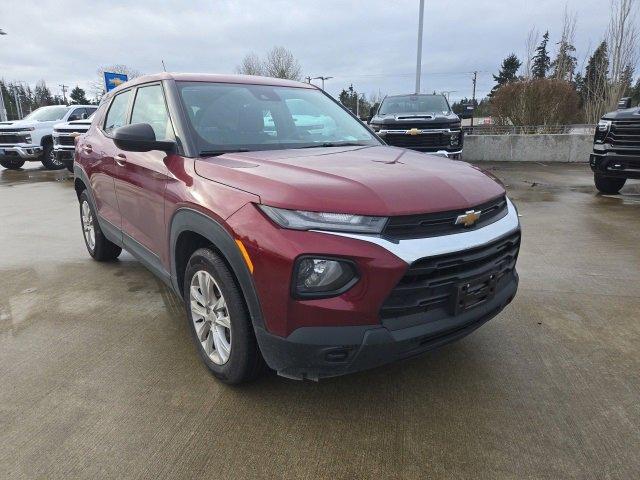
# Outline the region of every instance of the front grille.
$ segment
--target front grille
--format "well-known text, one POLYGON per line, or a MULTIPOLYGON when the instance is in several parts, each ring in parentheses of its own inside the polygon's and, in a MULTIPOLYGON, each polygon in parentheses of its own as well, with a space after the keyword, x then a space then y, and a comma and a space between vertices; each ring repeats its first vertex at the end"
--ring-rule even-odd
POLYGON ((607 135, 605 142, 611 144, 614 150, 623 155, 635 155, 640 154, 640 120, 617 120, 612 122, 611 126, 607 135))
POLYGON ((60 137, 56 137, 58 146, 59 145, 70 146, 75 146, 75 141, 74 143, 75 138, 74 137, 64 136, 58 136, 60 137))
POLYGON ((387 134, 384 138, 387 144, 398 147, 413 148, 447 148, 450 144, 449 136, 438 133, 439 134, 424 134, 420 135, 398 134, 387 134))
POLYGON ((455 253, 420 259, 411 264, 404 276, 385 301, 380 311, 380 316, 384 325, 392 329, 398 318, 419 314, 421 322, 435 320, 454 314, 458 285, 493 273, 495 279, 496 291, 500 291, 513 277, 520 244, 520 232, 517 231, 483 246, 455 253))
POLYGON ((397 123, 389 124, 382 124, 380 129, 387 130, 408 130, 414 128, 422 130, 439 129, 447 129, 460 130, 460 126, 447 123, 433 123, 402 121, 398 121, 397 123))
POLYGON ((383 231, 384 236, 393 240, 416 238, 421 238, 459 233, 463 231, 480 228, 490 224, 504 217, 508 211, 506 197, 502 196, 498 198, 471 208, 444 212, 390 217, 383 231), (454 224, 459 215, 463 215, 469 210, 480 211, 480 218, 473 226, 469 227, 454 224))
POLYGON ((0 144, 8 144, 25 143, 25 137, 23 136, 19 136, 14 134, 8 135, 0 134, 0 144))

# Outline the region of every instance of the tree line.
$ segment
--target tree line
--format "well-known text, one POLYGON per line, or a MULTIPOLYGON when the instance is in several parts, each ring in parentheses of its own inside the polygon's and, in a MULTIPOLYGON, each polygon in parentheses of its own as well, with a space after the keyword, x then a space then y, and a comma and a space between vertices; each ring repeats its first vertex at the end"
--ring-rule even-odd
POLYGON ((566 11, 555 54, 552 59, 549 44, 551 39, 549 31, 545 32, 540 40, 535 29, 530 30, 526 44, 526 55, 524 63, 513 52, 504 59, 497 75, 492 76, 496 83, 489 95, 490 112, 498 123, 510 123, 516 125, 545 125, 581 122, 593 124, 597 122, 605 112, 615 109, 620 97, 631 97, 634 105, 640 104, 640 76, 633 84, 634 68, 639 59, 640 33, 636 25, 637 5, 633 0, 612 0, 610 6, 610 22, 603 39, 589 57, 583 70, 579 70, 574 43, 576 16, 566 11))

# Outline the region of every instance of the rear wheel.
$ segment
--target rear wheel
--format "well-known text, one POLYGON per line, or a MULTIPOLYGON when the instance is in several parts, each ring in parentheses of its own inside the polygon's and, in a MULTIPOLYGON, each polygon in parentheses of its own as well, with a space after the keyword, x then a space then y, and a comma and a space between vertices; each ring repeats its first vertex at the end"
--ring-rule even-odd
POLYGON ((227 384, 238 384, 252 379, 259 373, 262 364, 251 322, 241 291, 236 284, 233 276, 221 257, 209 249, 203 248, 196 251, 190 258, 186 268, 183 287, 185 303, 191 334, 200 356, 213 375, 227 384))
POLYGON ((607 194, 618 194, 626 182, 626 178, 607 177, 596 174, 595 173, 594 178, 596 188, 602 193, 607 194))
POLYGON ((0 165, 6 169, 17 170, 19 169, 24 165, 25 161, 7 160, 2 160, 4 161, 0 161, 0 165))
POLYGON ((41 156, 41 162, 46 169, 51 170, 57 170, 61 169, 65 167, 63 163, 56 158, 53 148, 53 146, 50 142, 46 142, 43 148, 43 152, 41 156))
POLYGON ((108 240, 101 231, 93 205, 86 190, 80 194, 80 212, 81 222, 85 244, 90 255, 97 261, 110 261, 116 259, 122 251, 122 248, 108 240))

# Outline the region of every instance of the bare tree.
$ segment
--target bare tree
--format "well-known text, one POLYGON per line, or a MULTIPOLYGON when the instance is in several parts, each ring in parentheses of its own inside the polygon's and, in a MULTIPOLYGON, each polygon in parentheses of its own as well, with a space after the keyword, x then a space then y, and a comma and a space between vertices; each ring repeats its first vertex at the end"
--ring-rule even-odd
POLYGON ((271 77, 295 80, 301 80, 301 67, 298 61, 289 50, 283 47, 277 46, 270 51, 269 51, 264 62, 264 71, 266 75, 271 77))
POLYGON ((577 63, 577 59, 574 55, 575 49, 574 44, 577 15, 569 11, 565 5, 561 38, 558 44, 558 52, 556 58, 552 64, 554 71, 552 77, 561 80, 572 81, 577 63))
POLYGON ((90 89, 96 98, 100 98, 105 94, 104 76, 104 72, 110 72, 122 74, 126 74, 130 80, 142 75, 141 72, 126 65, 117 64, 114 65, 99 66, 96 71, 97 76, 96 80, 90 82, 90 89))
POLYGON ((636 24, 638 6, 638 2, 633 0, 611 0, 611 16, 607 34, 607 42, 609 46, 610 77, 607 87, 607 109, 611 111, 615 108, 620 97, 624 95, 627 87, 625 80, 625 68, 637 65, 640 45, 640 33, 636 24))
POLYGON ((529 32, 527 38, 525 45, 525 56, 526 54, 524 73, 524 78, 528 79, 532 78, 532 61, 536 47, 539 41, 539 33, 536 27, 532 27, 529 32))
POLYGON ((250 53, 245 56, 240 64, 236 68, 236 73, 240 74, 251 75, 264 75, 264 66, 262 61, 255 53, 250 53))

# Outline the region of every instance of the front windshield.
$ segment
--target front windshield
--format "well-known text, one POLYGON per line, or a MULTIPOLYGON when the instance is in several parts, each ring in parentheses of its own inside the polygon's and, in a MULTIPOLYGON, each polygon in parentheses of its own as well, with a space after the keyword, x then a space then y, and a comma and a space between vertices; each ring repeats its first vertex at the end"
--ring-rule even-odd
POLYGON ((69 107, 65 106, 46 106, 37 109, 25 117, 23 118, 26 120, 31 120, 44 122, 47 121, 53 121, 62 119, 68 111, 69 107))
POLYGON ((380 108, 379 114, 383 115, 394 114, 417 113, 440 113, 447 114, 450 110, 449 106, 444 96, 440 95, 407 95, 405 96, 399 96, 387 97, 383 102, 380 108))
POLYGON ((202 154, 209 152, 264 150, 349 145, 380 145, 379 141, 358 121, 324 94, 316 89, 259 85, 200 82, 178 82, 180 96, 188 116, 197 144, 198 151, 202 154))

